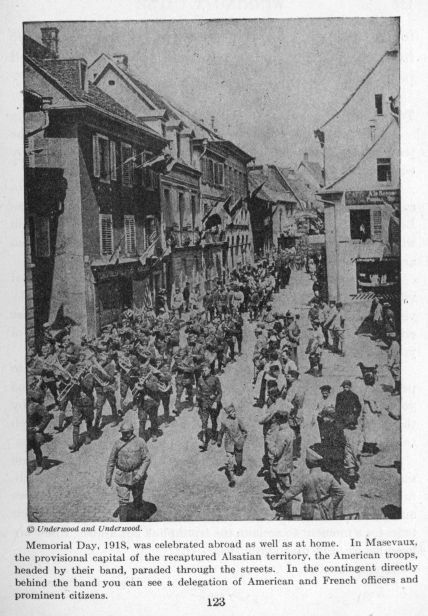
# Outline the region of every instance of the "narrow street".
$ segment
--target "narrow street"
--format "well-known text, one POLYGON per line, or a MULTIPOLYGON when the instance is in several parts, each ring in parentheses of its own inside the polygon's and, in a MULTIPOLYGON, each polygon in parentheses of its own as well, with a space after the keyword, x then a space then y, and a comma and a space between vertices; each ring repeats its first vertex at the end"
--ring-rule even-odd
MULTIPOLYGON (((244 450, 245 475, 237 478, 236 488, 229 488, 223 469, 225 450, 211 443, 207 452, 200 452, 198 435, 200 424, 197 409, 186 409, 167 427, 161 426, 163 434, 156 443, 148 442, 152 458, 143 499, 148 502, 148 521, 183 520, 272 520, 274 515, 264 498, 265 480, 257 476, 263 452, 262 428, 258 423, 262 410, 253 407, 254 390, 252 385, 253 371, 252 357, 255 338, 253 325, 245 322, 243 353, 234 363, 229 364, 221 377, 224 401, 234 402, 248 428, 248 437, 244 450)), ((110 449, 119 434, 117 427, 107 425, 99 439, 81 447, 78 453, 71 454, 67 448, 71 441, 71 427, 54 437, 44 448, 46 470, 39 476, 29 475, 30 519, 42 521, 110 521, 117 506, 116 490, 105 485, 105 468, 110 449)), ((299 360, 301 377, 306 392, 304 410, 303 448, 317 441, 316 422, 312 422, 320 385, 326 383, 331 385, 335 396, 344 377, 352 380, 354 390, 358 393, 363 385, 357 362, 362 361, 367 365, 379 364, 379 383, 385 392, 385 401, 393 410, 400 402, 390 396, 391 378, 385 365, 387 353, 369 338, 354 333, 369 311, 369 302, 355 302, 344 307, 347 322, 346 354, 343 358, 324 351, 324 378, 318 379, 304 373, 310 367, 304 353, 308 337, 307 304, 312 295, 310 278, 305 272, 293 272, 289 288, 274 297, 274 309, 283 312, 289 309, 301 315, 302 335, 299 360)), ((381 417, 384 441, 379 443, 380 453, 372 458, 362 458, 359 483, 353 492, 345 485, 345 513, 359 513, 362 519, 383 517, 382 508, 387 505, 400 506, 400 478, 398 473, 400 456, 400 422, 392 420, 385 411, 381 417)), ((296 477, 303 470, 304 464, 301 460, 295 470, 296 477)), ((137 431, 138 420, 134 412, 130 410, 137 431)), ((30 470, 35 462, 30 458, 30 470)), ((295 513, 299 510, 296 502, 295 513)))

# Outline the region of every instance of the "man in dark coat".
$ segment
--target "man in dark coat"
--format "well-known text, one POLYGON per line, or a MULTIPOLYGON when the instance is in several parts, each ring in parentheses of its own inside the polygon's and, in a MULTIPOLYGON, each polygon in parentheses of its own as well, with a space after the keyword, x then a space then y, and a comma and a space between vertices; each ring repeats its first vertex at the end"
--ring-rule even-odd
POLYGON ((357 394, 352 391, 352 383, 348 379, 342 382, 341 386, 343 390, 337 394, 335 407, 336 413, 336 422, 342 426, 347 427, 355 425, 361 412, 361 404, 357 394))

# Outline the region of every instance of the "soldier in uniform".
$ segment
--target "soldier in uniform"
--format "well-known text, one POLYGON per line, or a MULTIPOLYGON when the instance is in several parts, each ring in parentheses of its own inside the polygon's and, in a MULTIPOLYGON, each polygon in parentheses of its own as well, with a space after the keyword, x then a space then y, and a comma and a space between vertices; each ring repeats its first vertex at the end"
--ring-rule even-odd
POLYGON ((118 361, 120 376, 120 409, 119 413, 125 414, 128 409, 125 404, 125 400, 128 392, 128 390, 132 391, 138 379, 140 366, 139 361, 136 355, 130 352, 130 346, 127 344, 122 346, 123 354, 118 361))
POLYGON ((71 452, 77 452, 80 446, 79 440, 80 426, 83 420, 85 420, 87 431, 85 437, 85 443, 90 444, 92 440, 91 433, 94 417, 94 402, 93 397, 94 383, 94 379, 89 370, 81 361, 80 350, 75 344, 71 343, 66 350, 69 363, 69 371, 74 382, 74 386, 70 393, 70 397, 72 408, 73 441, 69 448, 71 452))
POLYGON ((292 407, 292 409, 289 415, 289 423, 295 434, 294 449, 294 456, 296 459, 300 457, 301 451, 301 443, 302 439, 301 434, 301 425, 303 421, 303 407, 305 395, 299 376, 300 376, 298 371, 290 370, 286 376, 288 384, 288 388, 285 400, 290 403, 292 407))
POLYGON ((112 357, 105 353, 103 345, 95 347, 95 355, 98 365, 93 366, 92 371, 95 375, 96 409, 94 428, 97 431, 100 427, 103 407, 107 400, 111 408, 113 419, 113 425, 117 425, 120 421, 117 409, 115 391, 116 391, 115 366, 112 357))
POLYGON ((229 404, 225 410, 225 415, 222 419, 217 441, 217 446, 221 447, 222 441, 224 436, 224 443, 226 454, 226 475, 228 479, 230 488, 236 486, 234 471, 238 475, 242 475, 244 471, 243 462, 243 449, 245 441, 247 437, 247 430, 241 419, 237 416, 234 404, 229 404), (236 466, 233 464, 236 460, 236 466))
POLYGON ((157 377, 158 371, 152 364, 149 356, 146 356, 146 360, 142 365, 140 371, 140 377, 135 386, 133 391, 134 395, 134 402, 138 408, 139 426, 139 436, 145 439, 145 427, 148 418, 151 424, 151 436, 154 443, 159 435, 158 424, 158 412, 160 401, 160 384, 157 377))
POLYGON ((147 473, 150 463, 150 455, 145 441, 141 438, 135 436, 132 423, 127 419, 120 425, 121 438, 117 440, 112 449, 108 460, 106 474, 106 482, 108 486, 111 486, 114 471, 116 470, 114 479, 119 500, 119 517, 120 521, 127 521, 128 515, 128 506, 131 494, 133 497, 133 503, 136 508, 141 508, 143 503, 142 499, 147 473))
POLYGON ((30 389, 28 393, 27 420, 27 449, 34 452, 36 459, 36 469, 35 474, 38 475, 43 472, 43 456, 41 447, 45 440, 44 435, 44 431, 54 415, 47 412, 43 402, 43 393, 39 390, 30 389))
POLYGON ((207 364, 202 365, 202 373, 197 382, 197 391, 196 396, 199 407, 199 413, 202 425, 202 438, 203 444, 200 451, 206 451, 209 443, 208 424, 208 419, 210 416, 212 425, 211 438, 214 443, 217 439, 217 420, 221 407, 222 390, 220 381, 218 377, 211 374, 210 366, 207 364))
POLYGON ((175 414, 179 415, 182 409, 181 399, 184 390, 186 391, 187 397, 187 401, 191 401, 191 406, 193 406, 193 394, 194 374, 195 366, 192 358, 188 356, 182 351, 177 355, 175 363, 176 379, 176 391, 175 414))
POLYGON ((158 378, 160 385, 159 398, 162 403, 164 412, 163 419, 166 428, 168 427, 170 422, 173 420, 170 416, 169 412, 170 408, 170 401, 172 389, 172 373, 170 368, 171 362, 170 357, 166 357, 159 361, 158 367, 159 371, 158 378))
POLYGON ((306 465, 309 472, 287 490, 275 505, 276 510, 282 511, 284 505, 291 502, 296 496, 302 493, 303 499, 301 507, 301 514, 302 520, 328 520, 341 518, 343 514, 343 504, 344 492, 339 484, 330 473, 324 471, 320 468, 323 458, 313 450, 308 448, 306 452, 306 465))

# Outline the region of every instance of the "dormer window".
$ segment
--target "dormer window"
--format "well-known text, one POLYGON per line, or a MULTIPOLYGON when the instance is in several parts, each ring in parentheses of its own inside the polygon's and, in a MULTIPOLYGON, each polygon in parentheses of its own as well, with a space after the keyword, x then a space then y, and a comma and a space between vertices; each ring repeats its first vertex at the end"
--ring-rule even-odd
POLYGON ((115 80, 109 80, 108 83, 109 86, 114 86, 115 84, 115 80))
POLYGON ((382 94, 376 94, 375 97, 375 106, 377 115, 383 115, 383 98, 382 94))

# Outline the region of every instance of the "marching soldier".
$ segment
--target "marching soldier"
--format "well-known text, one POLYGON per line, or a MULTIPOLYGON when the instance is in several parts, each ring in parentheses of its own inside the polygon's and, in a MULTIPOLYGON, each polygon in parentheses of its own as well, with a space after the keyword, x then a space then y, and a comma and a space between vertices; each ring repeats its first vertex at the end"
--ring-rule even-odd
POLYGON ((202 438, 203 444, 200 451, 206 451, 209 443, 208 424, 208 418, 211 418, 211 424, 212 428, 211 435, 211 440, 216 443, 217 437, 217 419, 220 412, 221 406, 222 390, 220 381, 218 377, 211 374, 209 365, 205 364, 202 367, 202 373, 197 382, 197 391, 196 396, 199 407, 199 413, 202 424, 202 438))
POLYGON ((120 426, 121 438, 117 440, 112 449, 108 460, 106 474, 106 482, 108 486, 111 486, 114 470, 115 474, 114 480, 119 501, 119 519, 126 522, 128 518, 128 507, 131 493, 133 497, 133 503, 136 508, 141 508, 143 503, 142 498, 148 469, 151 461, 149 452, 145 441, 141 438, 135 436, 133 425, 127 418, 120 426))
POLYGON ((141 367, 140 372, 140 377, 135 386, 133 391, 134 401, 137 405, 139 421, 139 436, 145 439, 145 427, 148 418, 151 424, 151 431, 152 441, 155 442, 159 434, 158 425, 158 410, 160 402, 160 384, 157 376, 159 372, 152 364, 148 356, 146 356, 146 360, 141 367))
POLYGON ((324 471, 320 468, 323 458, 309 447, 306 452, 306 465, 309 472, 287 490, 275 505, 276 510, 281 510, 283 506, 290 502, 298 495, 302 492, 303 500, 301 507, 301 514, 302 520, 328 520, 341 518, 343 514, 343 502, 344 494, 343 490, 339 484, 330 473, 324 471))
POLYGON ((96 363, 92 369, 95 381, 96 405, 96 412, 95 417, 94 428, 97 432, 100 427, 103 407, 107 400, 111 408, 113 419, 113 425, 117 425, 120 420, 117 410, 115 391, 116 391, 116 380, 115 376, 116 372, 114 363, 112 357, 103 352, 105 347, 97 346, 95 350, 96 363))
POLYGON ((228 479, 230 488, 236 485, 234 473, 239 476, 243 474, 244 470, 243 464, 243 449, 245 441, 247 437, 247 430, 241 419, 237 415, 234 405, 230 404, 225 409, 225 415, 222 420, 216 446, 221 447, 222 441, 224 435, 224 443, 226 455, 226 475, 228 479), (233 464, 236 460, 236 466, 233 464))
POLYGON ((27 421, 27 449, 34 452, 36 459, 36 469, 35 474, 38 475, 43 472, 43 456, 41 448, 45 440, 44 435, 44 431, 54 415, 47 412, 43 402, 43 391, 31 389, 28 392, 27 421))
POLYGON ((119 353, 118 359, 118 363, 120 375, 120 409, 118 412, 124 415, 128 409, 125 403, 125 401, 128 391, 132 391, 138 379, 140 366, 139 361, 136 355, 130 352, 130 345, 128 344, 122 346, 122 353, 119 353))
POLYGON ((179 415, 182 409, 182 405, 181 400, 184 389, 187 395, 187 401, 191 401, 191 406, 193 406, 193 387, 195 366, 192 357, 186 355, 182 350, 176 357, 175 363, 176 379, 176 391, 175 414, 179 415))
POLYGON ((172 389, 172 374, 170 366, 171 364, 171 360, 168 356, 159 361, 159 371, 158 378, 160 385, 159 397, 163 407, 164 414, 163 419, 165 427, 168 427, 171 420, 169 412, 170 408, 170 401, 172 389))
POLYGON ((74 387, 71 390, 70 397, 72 408, 73 441, 69 448, 71 452, 77 452, 80 446, 79 438, 81 422, 85 420, 87 431, 85 437, 85 443, 90 444, 92 440, 91 433, 94 417, 94 402, 93 398, 94 382, 94 378, 90 373, 89 368, 80 361, 80 348, 71 342, 66 351, 69 362, 69 366, 68 370, 72 378, 74 387))

